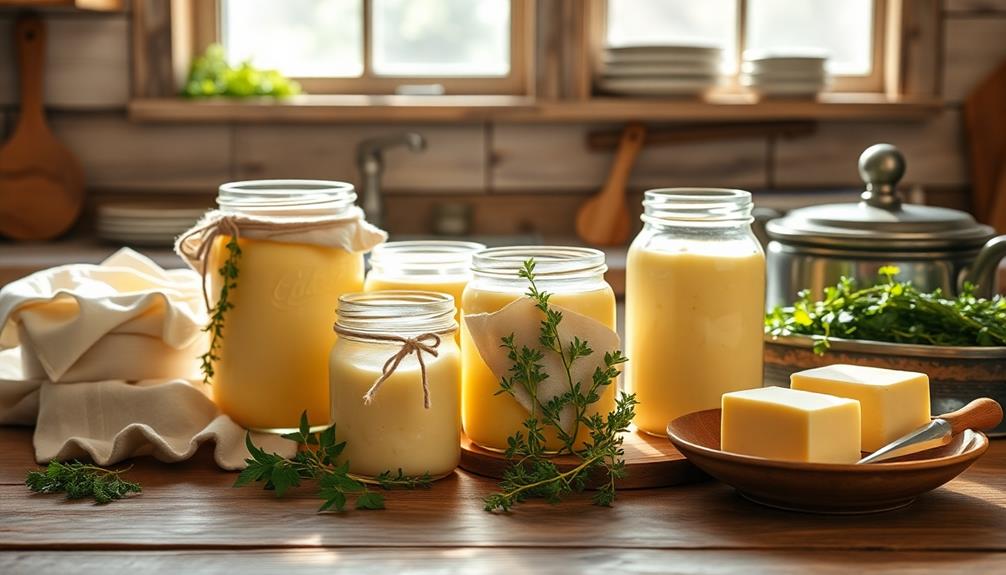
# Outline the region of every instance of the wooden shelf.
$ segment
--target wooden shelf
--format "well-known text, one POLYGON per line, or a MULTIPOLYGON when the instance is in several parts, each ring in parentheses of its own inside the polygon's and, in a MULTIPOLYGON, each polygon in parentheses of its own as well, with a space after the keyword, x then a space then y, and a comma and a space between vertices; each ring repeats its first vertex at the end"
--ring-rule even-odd
POLYGON ((937 99, 892 99, 876 94, 827 94, 816 100, 775 100, 757 101, 746 95, 721 96, 706 101, 678 99, 595 98, 583 101, 536 101, 532 98, 509 96, 431 96, 304 95, 284 100, 189 100, 178 98, 132 100, 129 105, 129 116, 135 122, 222 123, 355 123, 408 122, 431 123, 462 122, 474 123, 491 121, 528 123, 618 122, 632 120, 659 122, 702 122, 780 120, 859 120, 922 119, 938 112, 943 104, 937 99))
POLYGON ((122 0, 0 0, 0 8, 25 8, 32 9, 55 8, 69 8, 83 10, 108 12, 115 11, 120 11, 124 8, 122 0))

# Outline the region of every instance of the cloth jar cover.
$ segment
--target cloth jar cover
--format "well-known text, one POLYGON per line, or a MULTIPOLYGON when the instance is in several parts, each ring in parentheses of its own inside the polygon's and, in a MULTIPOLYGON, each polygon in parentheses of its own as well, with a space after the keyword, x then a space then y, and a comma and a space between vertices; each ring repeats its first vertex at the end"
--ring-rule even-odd
MULTIPOLYGON (((198 379, 198 358, 207 345, 202 327, 208 321, 201 297, 199 276, 190 270, 166 271, 133 250, 123 249, 98 265, 69 265, 45 270, 11 283, 0 290, 0 348, 7 348, 0 353, 0 424, 36 425, 34 440, 37 461, 88 456, 103 466, 137 455, 151 455, 163 461, 177 461, 190 457, 206 440, 215 442, 215 461, 224 469, 240 469, 248 454, 244 444, 245 431, 217 409, 198 379)), ((282 455, 293 455, 296 447, 292 442, 267 434, 253 434, 256 444, 282 455)))

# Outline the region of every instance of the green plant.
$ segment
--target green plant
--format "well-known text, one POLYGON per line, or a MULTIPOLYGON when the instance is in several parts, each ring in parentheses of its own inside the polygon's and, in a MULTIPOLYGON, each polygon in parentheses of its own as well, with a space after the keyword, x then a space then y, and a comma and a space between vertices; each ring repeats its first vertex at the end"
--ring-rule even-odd
POLYGON ((824 354, 830 346, 830 338, 857 339, 912 344, 951 346, 1006 346, 1006 299, 1000 296, 987 299, 975 297, 972 286, 966 285, 958 297, 946 298, 939 289, 928 293, 920 291, 907 281, 899 282, 894 279, 900 270, 892 265, 879 269, 879 280, 875 286, 858 289, 854 280, 843 277, 836 285, 825 288, 823 300, 813 300, 809 290, 800 291, 797 302, 788 307, 777 307, 766 315, 765 332, 775 336, 798 335, 820 336, 814 343, 814 352, 824 354))
POLYGON ((634 418, 635 395, 623 394, 616 400, 615 409, 603 417, 598 413, 587 414, 588 409, 599 400, 604 390, 620 373, 617 366, 627 361, 620 351, 605 352, 603 368, 596 368, 589 383, 573 380, 571 367, 575 361, 589 357, 594 353, 588 342, 575 337, 569 342, 561 341, 558 330, 563 313, 549 305, 550 294, 539 290, 535 281, 535 263, 533 259, 525 261, 518 275, 529 283, 527 294, 544 316, 540 324, 538 348, 516 343, 513 334, 501 339, 512 365, 509 376, 501 378, 499 393, 514 395, 516 389, 521 388, 529 395, 533 409, 524 423, 525 430, 508 438, 506 457, 512 461, 499 486, 501 491, 485 498, 486 511, 507 511, 519 502, 535 497, 557 504, 565 495, 582 491, 590 480, 603 479, 593 499, 594 504, 609 505, 615 500, 615 482, 626 474, 622 436, 634 418), (542 364, 546 352, 560 356, 568 389, 563 393, 543 403, 538 399, 538 387, 548 376, 542 364), (553 432, 562 444, 557 454, 575 455, 580 463, 566 472, 560 471, 546 451, 545 431, 553 432), (573 420, 569 428, 561 424, 561 413, 572 408, 573 420), (586 429, 588 437, 580 439, 580 427, 586 429))
POLYGON ((140 484, 123 480, 120 476, 130 469, 111 470, 77 461, 65 463, 51 461, 45 469, 29 471, 26 477, 25 484, 31 491, 44 494, 65 493, 68 499, 93 498, 96 503, 105 504, 122 498, 131 493, 138 493, 142 491, 140 484))
POLYGON ((202 374, 204 383, 210 384, 215 374, 215 362, 220 359, 218 354, 223 333, 225 314, 235 306, 230 299, 231 291, 237 287, 237 279, 239 274, 238 263, 242 253, 236 237, 231 237, 225 245, 228 255, 224 262, 218 270, 221 280, 221 285, 216 304, 209 311, 210 323, 202 329, 210 334, 210 344, 207 352, 200 356, 202 374))
POLYGON ((255 68, 248 60, 233 68, 227 61, 224 49, 218 44, 213 44, 207 48, 204 54, 193 60, 186 83, 183 89, 183 95, 189 97, 207 97, 222 96, 239 98, 259 96, 286 97, 301 93, 301 88, 298 83, 285 77, 276 70, 263 70, 255 68))
POLYGON ((350 497, 355 497, 355 508, 360 509, 384 509, 384 497, 382 493, 370 490, 367 485, 385 489, 402 488, 411 489, 430 486, 431 480, 428 474, 421 476, 407 476, 399 469, 396 475, 387 470, 374 479, 364 478, 349 473, 349 462, 335 463, 345 448, 346 442, 336 442, 336 429, 334 425, 318 433, 311 433, 306 413, 303 412, 298 432, 283 435, 283 437, 297 442, 300 448, 294 457, 289 459, 263 450, 253 444, 249 433, 246 437, 246 446, 252 457, 246 460, 247 468, 240 473, 233 487, 238 487, 257 482, 263 483, 265 488, 274 491, 277 497, 283 497, 289 489, 301 485, 302 480, 312 480, 316 482, 319 496, 323 501, 318 511, 336 510, 343 511, 350 497))

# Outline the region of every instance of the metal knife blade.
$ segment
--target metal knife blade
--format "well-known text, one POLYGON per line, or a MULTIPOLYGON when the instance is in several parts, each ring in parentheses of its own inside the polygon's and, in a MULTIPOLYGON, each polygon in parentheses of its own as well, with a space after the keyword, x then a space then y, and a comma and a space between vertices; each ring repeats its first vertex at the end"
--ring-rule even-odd
POLYGON ((905 455, 949 443, 952 438, 952 427, 949 421, 941 419, 934 419, 928 424, 915 430, 892 442, 859 461, 858 464, 874 463, 905 455))

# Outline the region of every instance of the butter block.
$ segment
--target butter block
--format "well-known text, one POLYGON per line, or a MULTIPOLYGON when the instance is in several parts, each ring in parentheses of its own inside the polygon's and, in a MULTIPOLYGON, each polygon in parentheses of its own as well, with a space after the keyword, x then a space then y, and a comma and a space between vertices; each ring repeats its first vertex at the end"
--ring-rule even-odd
POLYGON ((930 421, 930 401, 928 375, 921 373, 843 364, 835 364, 794 373, 791 377, 791 387, 795 389, 828 394, 860 401, 862 420, 862 448, 867 451, 875 451, 883 446, 930 421))
POLYGON ((778 387, 765 387, 723 394, 721 401, 721 449, 728 452, 779 460, 821 463, 856 463, 860 458, 860 407, 857 401, 823 394, 778 387))

